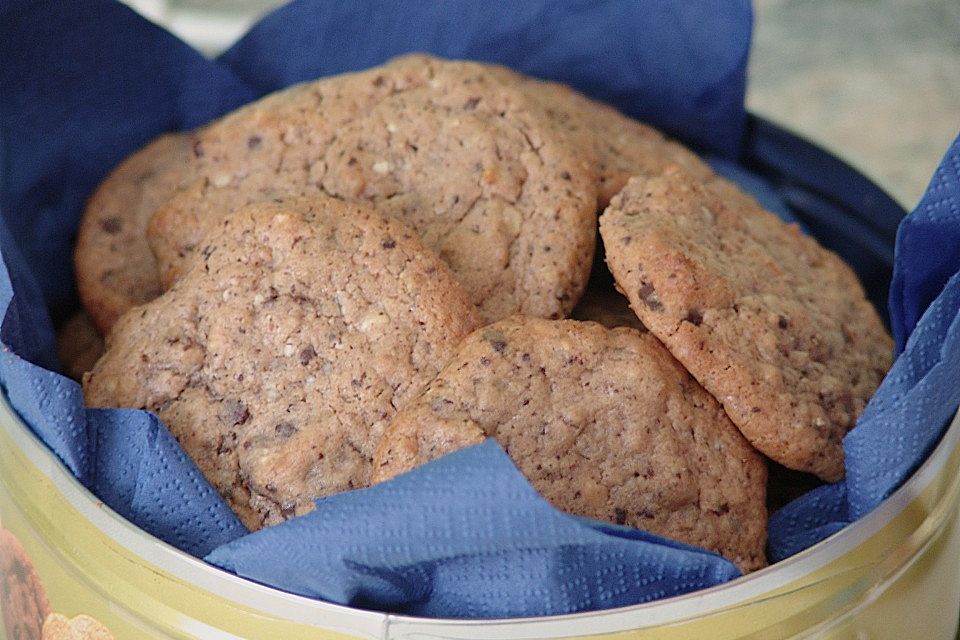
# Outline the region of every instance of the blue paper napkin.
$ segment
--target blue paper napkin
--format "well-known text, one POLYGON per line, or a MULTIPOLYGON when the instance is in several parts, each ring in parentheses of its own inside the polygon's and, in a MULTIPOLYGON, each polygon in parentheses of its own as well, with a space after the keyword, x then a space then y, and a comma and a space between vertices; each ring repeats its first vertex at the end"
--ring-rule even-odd
MULTIPOLYGON (((726 559, 633 530, 561 515, 535 493, 494 442, 466 450, 383 485, 320 500, 315 513, 253 535, 247 533, 158 420, 142 411, 84 409, 79 386, 56 373, 51 318, 63 318, 75 305, 69 244, 86 196, 112 165, 157 133, 201 124, 265 92, 317 75, 359 68, 411 49, 502 62, 532 73, 566 81, 727 160, 726 171, 779 208, 788 186, 774 188, 735 166, 744 132, 743 93, 751 17, 748 3, 686 2, 505 2, 480 10, 468 0, 297 2, 269 16, 217 62, 211 62, 111 0, 69 3, 40 0, 0 2, 0 356, 0 383, 13 407, 77 477, 107 504, 153 535, 231 571, 290 591, 363 607, 445 617, 495 617, 562 613, 636 603, 712 585, 739 575, 726 559)), ((858 426, 847 438, 848 480, 806 495, 774 517, 770 551, 783 558, 870 510, 917 466, 956 407, 960 326, 960 285, 954 276, 960 259, 954 199, 960 184, 956 144, 929 193, 928 204, 901 227, 891 305, 895 335, 914 335, 858 426), (933 264, 931 251, 946 258, 933 264)))
POLYGON ((495 441, 456 452, 382 485, 317 500, 317 511, 227 544, 206 557, 208 561, 255 580, 302 594, 345 604, 425 616, 473 618, 559 614, 633 604, 711 586, 738 576, 737 568, 721 558, 629 528, 603 524, 559 513, 537 494, 495 441), (280 563, 264 563, 264 549, 285 549, 280 563))

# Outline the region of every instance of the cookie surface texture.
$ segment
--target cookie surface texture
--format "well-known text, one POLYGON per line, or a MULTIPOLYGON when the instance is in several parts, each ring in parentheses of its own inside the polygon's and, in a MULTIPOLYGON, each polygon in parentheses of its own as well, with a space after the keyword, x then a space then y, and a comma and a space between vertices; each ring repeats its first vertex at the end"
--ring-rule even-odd
POLYGON ((734 198, 673 168, 658 178, 632 179, 601 217, 600 227, 608 266, 644 325, 666 345, 676 358, 719 400, 734 423, 757 449, 789 468, 812 473, 829 482, 844 476, 842 438, 852 427, 891 364, 892 342, 852 270, 840 258, 741 194, 734 198))
POLYGON ((367 485, 374 446, 394 413, 432 378, 463 336, 478 326, 475 309, 446 266, 401 223, 379 217, 367 208, 324 197, 252 205, 223 220, 192 269, 162 297, 123 316, 110 336, 105 355, 83 381, 88 406, 119 406, 154 410, 247 526, 255 530, 311 510, 314 498, 367 485))
POLYGON ((111 172, 90 198, 80 223, 74 255, 79 294, 101 334, 106 334, 114 323, 126 310, 155 298, 161 291, 154 257, 146 240, 146 228, 150 217, 158 206, 169 198, 190 177, 191 137, 189 133, 162 135, 125 160, 111 172))
POLYGON ((396 415, 379 445, 374 463, 374 481, 382 481, 454 450, 495 437, 535 488, 556 507, 574 514, 633 526, 718 552, 746 571, 765 566, 766 514, 764 503, 766 463, 747 443, 714 400, 651 335, 627 328, 607 329, 597 323, 514 317, 474 331, 422 394, 396 415))
POLYGON ((599 207, 604 208, 613 196, 621 190, 631 176, 658 176, 670 164, 680 165, 693 176, 706 181, 714 175, 712 169, 693 152, 649 125, 630 118, 609 105, 596 101, 563 84, 537 79, 498 67, 498 72, 514 79, 525 93, 544 108, 553 122, 570 134, 580 150, 593 156, 597 172, 599 207))
POLYGON ((29 556, 19 540, 8 530, 0 528, 0 605, 6 638, 28 640, 40 640, 44 620, 50 611, 46 593, 29 556))
POLYGON ((412 55, 366 71, 327 78, 270 95, 210 125, 199 136, 201 179, 157 211, 147 231, 166 285, 173 283, 201 248, 203 235, 223 216, 250 202, 269 197, 325 193, 348 202, 367 203, 382 215, 396 218, 414 229, 428 247, 441 256, 467 290, 485 320, 492 321, 517 312, 544 317, 562 317, 572 309, 588 278, 595 242, 597 180, 590 159, 575 146, 570 136, 513 82, 506 82, 487 65, 412 55))

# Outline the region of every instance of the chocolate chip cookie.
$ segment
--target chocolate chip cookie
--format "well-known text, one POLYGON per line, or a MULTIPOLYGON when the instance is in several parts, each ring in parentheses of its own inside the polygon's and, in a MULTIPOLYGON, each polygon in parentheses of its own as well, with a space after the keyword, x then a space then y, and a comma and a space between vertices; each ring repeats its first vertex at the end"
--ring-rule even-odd
POLYGON ((274 94, 206 127, 197 140, 200 180, 156 211, 147 234, 167 286, 173 282, 196 254, 208 229, 239 206, 268 197, 324 193, 348 202, 368 203, 379 213, 405 222, 448 264, 488 322, 517 312, 556 319, 569 313, 586 284, 595 243, 597 177, 592 162, 563 127, 550 118, 540 104, 488 65, 414 55, 362 72, 323 79, 274 94))
POLYGON ((74 257, 80 297, 101 334, 105 335, 119 316, 132 307, 155 298, 160 292, 156 263, 145 237, 148 220, 158 206, 172 195, 176 188, 190 177, 191 135, 186 133, 161 136, 128 158, 113 170, 90 198, 80 223, 74 257))
POLYGON ((84 373, 92 368, 103 352, 104 345, 103 340, 93 323, 92 319, 86 311, 80 311, 73 316, 60 328, 57 338, 57 349, 63 372, 70 377, 79 381, 84 373))
POLYGON ((757 449, 789 468, 813 473, 829 482, 844 477, 843 436, 851 429, 891 364, 892 342, 851 268, 793 225, 787 225, 742 194, 735 197, 674 167, 657 178, 633 178, 599 219, 608 265, 642 322, 722 404, 730 418, 757 449))
POLYGON ((594 322, 552 321, 517 316, 479 329, 464 340, 456 354, 419 396, 396 415, 380 442, 374 461, 374 480, 384 480, 449 452, 492 437, 500 443, 537 490, 559 508, 575 514, 638 527, 721 553, 746 572, 765 565, 766 513, 764 503, 766 472, 765 463, 729 420, 719 405, 651 335, 626 328, 608 329, 594 322))
POLYGON ((0 609, 2 613, 6 638, 22 640, 40 640, 44 620, 50 612, 48 600, 43 586, 26 551, 18 539, 8 530, 0 528, 0 609))
POLYGON ((668 164, 679 164, 691 174, 702 180, 711 179, 713 170, 693 152, 650 126, 628 117, 612 107, 584 96, 566 85, 532 78, 501 67, 495 67, 498 73, 518 84, 524 92, 543 107, 551 119, 571 135, 579 149, 590 156, 595 164, 598 181, 598 200, 600 209, 604 208, 613 196, 621 190, 631 176, 658 176, 668 164))
POLYGON ((411 229, 359 205, 322 197, 255 203, 221 219, 188 272, 163 296, 122 316, 109 337, 105 354, 83 381, 88 406, 144 408, 155 412, 250 530, 277 523, 312 509, 314 498, 367 485, 375 446, 391 417, 433 377, 463 337, 479 324, 473 304, 445 264, 423 246, 411 229))

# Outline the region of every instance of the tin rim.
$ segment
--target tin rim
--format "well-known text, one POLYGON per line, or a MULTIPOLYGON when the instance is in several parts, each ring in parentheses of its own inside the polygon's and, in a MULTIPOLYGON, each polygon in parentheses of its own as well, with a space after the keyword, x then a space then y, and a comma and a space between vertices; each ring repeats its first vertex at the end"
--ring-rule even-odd
POLYGON ((960 411, 954 418, 937 445, 922 464, 904 484, 870 513, 835 534, 792 557, 727 583, 690 593, 652 602, 611 609, 542 617, 475 620, 424 618, 369 611, 295 595, 242 578, 208 564, 150 535, 104 505, 65 469, 57 457, 39 441, 15 412, 4 397, 0 403, 0 423, 17 426, 8 430, 15 443, 62 494, 67 501, 96 528, 132 554, 178 578, 244 606, 293 622, 315 625, 321 620, 325 626, 353 629, 361 620, 367 628, 385 628, 394 624, 413 625, 422 630, 464 631, 481 628, 487 633, 506 626, 514 633, 519 629, 538 634, 570 634, 572 624, 590 622, 590 633, 609 633, 646 628, 687 620, 752 602, 825 567, 873 536, 918 498, 942 470, 960 440, 960 411))

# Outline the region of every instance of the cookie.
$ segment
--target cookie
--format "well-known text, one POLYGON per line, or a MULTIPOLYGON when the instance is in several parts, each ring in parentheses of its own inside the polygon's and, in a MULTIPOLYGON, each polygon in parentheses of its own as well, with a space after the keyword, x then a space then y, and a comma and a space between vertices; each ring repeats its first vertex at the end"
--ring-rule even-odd
POLYGON ((253 531, 311 510, 315 498, 367 485, 375 444, 395 412, 435 375, 462 337, 478 326, 475 307, 444 263, 426 249, 411 230, 394 220, 381 218, 367 208, 326 197, 254 204, 222 219, 189 272, 163 296, 122 316, 109 336, 105 354, 84 378, 84 395, 89 407, 137 407, 155 412, 246 525, 253 531))
POLYGON ((0 610, 2 614, 6 638, 22 640, 40 640, 43 623, 50 610, 45 590, 26 551, 18 539, 8 530, 0 528, 0 610))
POLYGON ((535 488, 556 507, 574 514, 637 527, 720 553, 747 572, 765 566, 766 514, 764 503, 766 464, 730 422, 719 405, 652 336, 627 328, 607 329, 597 323, 515 317, 479 329, 464 340, 456 354, 422 393, 395 416, 379 445, 374 462, 374 481, 382 481, 454 450, 493 437, 500 443, 535 488))
POLYGON ((414 55, 362 72, 328 78, 273 94, 207 127, 198 137, 199 181, 155 212, 147 235, 169 286, 196 254, 208 229, 232 210, 259 199, 325 193, 348 202, 367 203, 379 213, 405 222, 448 264, 488 322, 517 312, 556 319, 569 313, 586 284, 595 243, 597 178, 590 158, 580 150, 566 130, 553 121, 536 101, 487 65, 414 55))
POLYGON ((155 208, 169 198, 178 186, 189 178, 192 141, 190 134, 162 135, 117 166, 91 196, 79 225, 74 257, 80 297, 101 334, 105 335, 119 316, 130 308, 155 298, 160 292, 156 263, 145 237, 146 225, 155 208))
POLYGON ((891 364, 892 341, 852 270, 840 258, 800 232, 796 225, 787 225, 743 194, 731 199, 721 190, 674 168, 657 178, 633 178, 601 217, 600 228, 608 265, 641 321, 722 404, 730 418, 757 449, 786 467, 815 474, 825 481, 837 481, 844 476, 842 437, 851 429, 891 364))
POLYGON ((57 338, 57 344, 58 354, 63 372, 70 377, 79 381, 84 373, 92 368, 103 352, 104 344, 89 314, 83 310, 73 316, 60 328, 57 338))
POLYGON ((89 616, 82 614, 70 619, 58 613, 52 613, 45 620, 42 631, 42 640, 114 640, 113 636, 103 624, 89 616))
POLYGON ((498 73, 518 84, 525 93, 542 106, 552 120, 571 135, 577 146, 594 161, 598 180, 598 201, 600 209, 604 208, 613 196, 621 190, 631 176, 658 176, 668 165, 677 164, 699 179, 708 180, 714 175, 712 169, 693 152, 650 126, 626 116, 611 106, 591 99, 563 84, 529 77, 501 67, 495 67, 498 73))

